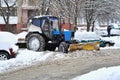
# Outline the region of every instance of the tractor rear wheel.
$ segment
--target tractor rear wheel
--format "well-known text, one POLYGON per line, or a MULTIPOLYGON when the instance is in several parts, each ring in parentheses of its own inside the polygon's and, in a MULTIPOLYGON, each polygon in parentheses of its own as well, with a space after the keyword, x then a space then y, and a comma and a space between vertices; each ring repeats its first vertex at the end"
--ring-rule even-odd
POLYGON ((58 48, 59 52, 68 53, 68 46, 66 42, 61 42, 58 48))
POLYGON ((44 51, 45 49, 45 41, 43 37, 41 35, 37 34, 31 34, 27 37, 26 42, 27 44, 26 45, 29 50, 38 51, 44 51))

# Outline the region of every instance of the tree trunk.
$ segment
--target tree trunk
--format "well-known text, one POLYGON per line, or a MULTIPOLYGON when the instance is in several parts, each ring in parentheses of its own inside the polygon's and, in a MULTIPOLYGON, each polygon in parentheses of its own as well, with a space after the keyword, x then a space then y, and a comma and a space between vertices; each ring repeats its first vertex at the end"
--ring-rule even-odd
POLYGON ((77 17, 75 15, 75 21, 74 32, 76 32, 77 26, 77 17))
POLYGON ((94 31, 94 30, 95 24, 94 26, 95 21, 93 21, 92 30, 93 33, 94 31))
POLYGON ((76 32, 77 26, 77 20, 78 8, 77 4, 76 2, 75 13, 75 23, 74 32, 76 32))
POLYGON ((6 26, 6 31, 10 32, 10 28, 9 23, 6 23, 5 28, 6 26))
POLYGON ((69 30, 73 29, 71 27, 71 20, 70 19, 71 17, 69 13, 68 24, 69 22, 69 30))
POLYGON ((45 15, 45 0, 43 0, 42 5, 42 13, 40 14, 45 15))
POLYGON ((90 30, 91 23, 89 22, 87 22, 87 32, 91 31, 90 30))
POLYGON ((9 14, 7 14, 6 23, 6 31, 10 32, 9 20, 9 14))

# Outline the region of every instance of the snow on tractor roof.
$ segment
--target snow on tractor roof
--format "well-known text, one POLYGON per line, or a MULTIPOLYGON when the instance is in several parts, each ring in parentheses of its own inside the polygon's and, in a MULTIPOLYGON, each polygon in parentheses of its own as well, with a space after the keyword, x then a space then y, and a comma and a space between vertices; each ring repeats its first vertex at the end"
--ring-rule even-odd
POLYGON ((52 15, 42 15, 38 16, 34 16, 34 18, 46 17, 50 17, 51 16, 52 18, 52 15))

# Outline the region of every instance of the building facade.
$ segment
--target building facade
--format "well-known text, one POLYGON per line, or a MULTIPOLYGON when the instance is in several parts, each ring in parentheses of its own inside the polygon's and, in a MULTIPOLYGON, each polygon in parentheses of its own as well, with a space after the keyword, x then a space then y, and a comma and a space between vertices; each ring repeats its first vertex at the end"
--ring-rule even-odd
MULTIPOLYGON (((48 1, 49 4, 49 1, 47 0, 17 0, 17 5, 14 9, 13 11, 12 9, 12 15, 10 16, 15 16, 16 21, 11 21, 15 23, 10 24, 10 25, 15 27, 10 27, 12 31, 10 32, 17 32, 18 33, 24 30, 26 30, 27 26, 27 23, 30 17, 31 19, 33 16, 42 14, 43 13, 39 11, 45 11, 42 9, 45 9, 44 6, 49 6, 42 3, 45 1, 48 1)), ((86 27, 86 22, 84 18, 80 18, 80 20, 78 17, 78 22, 77 26, 80 27, 86 27)), ((0 23, 0 30, 4 30, 5 22, 4 24, 0 23)), ((107 26, 109 23, 106 22, 105 24, 99 22, 99 25, 103 26, 107 26)), ((0 6, 1 4, 2 5, 1 1, 3 0, 0 0, 0 4, 1 2, 0 6)), ((93 1, 95 0, 91 0, 93 1)))
MULTIPOLYGON (((35 2, 37 1, 33 0, 18 0, 18 6, 20 7, 17 8, 18 22, 17 27, 17 31, 20 32, 26 29, 24 28, 27 28, 27 23, 29 19, 30 18, 36 15, 40 15, 37 13, 38 8, 39 7, 37 7, 35 2)), ((39 1, 40 0, 38 0, 38 1, 39 1)))
POLYGON ((16 3, 14 6, 14 0, 9 3, 5 3, 4 0, 0 0, 0 31, 5 31, 6 29, 6 25, 7 21, 9 22, 9 26, 8 30, 11 32, 16 33, 17 32, 16 27, 18 19, 17 14, 17 8, 16 3), (8 6, 7 7, 7 5, 8 5, 8 6), (9 19, 7 19, 7 18, 8 18, 9 19))

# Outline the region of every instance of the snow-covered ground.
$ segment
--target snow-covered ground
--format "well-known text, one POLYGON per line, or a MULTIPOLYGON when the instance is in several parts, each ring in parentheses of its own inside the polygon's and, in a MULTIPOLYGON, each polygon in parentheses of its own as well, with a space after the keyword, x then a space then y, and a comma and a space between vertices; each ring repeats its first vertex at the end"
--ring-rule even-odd
MULTIPOLYGON (((120 66, 118 66, 116 67, 102 68, 95 71, 92 71, 88 73, 81 76, 79 76, 71 80, 120 80, 120 66)), ((120 36, 115 36, 111 37, 100 37, 104 40, 109 40, 110 42, 110 40, 116 43, 115 44, 113 47, 109 47, 101 48, 102 49, 113 49, 120 48, 120 36)), ((76 34, 77 39, 80 38, 79 35, 86 34, 90 34, 86 32, 83 33, 79 32, 77 33, 76 34)), ((92 35, 91 35, 91 37, 96 37, 92 35)), ((93 32, 92 34, 94 34, 93 32)))
MULTIPOLYGON (((9 60, 4 61, 0 61, 1 65, 0 63, 0 73, 2 73, 2 72, 17 68, 18 67, 22 67, 28 65, 33 65, 31 64, 38 62, 36 61, 41 61, 50 60, 48 59, 52 60, 62 58, 64 58, 64 55, 59 53, 56 54, 55 52, 46 51, 44 52, 38 52, 32 51, 25 49, 22 49, 18 50, 18 52, 16 58, 13 58, 9 60)), ((0 41, 1 43, 5 43, 6 42, 7 44, 11 44, 12 45, 16 43, 17 43, 17 39, 20 38, 25 38, 25 36, 27 33, 28 32, 23 32, 19 34, 15 35, 17 34, 13 34, 8 32, 0 32, 0 37, 1 37, 0 41)), ((0 45, 1 47, 3 46, 1 45, 0 45)))
POLYGON ((12 68, 12 70, 18 68, 20 68, 26 66, 31 65, 39 61, 52 60, 59 59, 60 58, 64 58, 65 56, 59 53, 55 54, 54 52, 44 51, 46 52, 36 52, 25 49, 23 50, 19 50, 18 53, 19 53, 16 58, 15 58, 8 60, 4 61, 0 61, 0 73, 11 70, 12 68))
MULTIPOLYGON (((27 65, 31 65, 39 61, 40 62, 48 60, 53 60, 62 58, 66 58, 65 55, 57 52, 49 52, 51 51, 39 52, 31 51, 26 49, 22 49, 18 51, 18 53, 17 57, 9 60, 4 61, 0 61, 1 65, 0 63, 0 73, 3 73, 4 71, 8 71, 12 69, 15 69, 19 67, 23 67, 27 65)), ((119 73, 120 68, 119 66, 117 67, 104 68, 94 71, 93 71, 89 73, 73 79, 74 80, 120 80, 120 71, 119 73)), ((15 40, 22 37, 23 38, 24 38, 26 34, 26 32, 22 32, 24 33, 21 33, 17 35, 13 35, 13 37, 10 37, 12 34, 10 36, 8 35, 3 34, 5 35, 3 36, 1 33, 0 36, 9 38, 10 39, 5 40, 8 42, 12 42, 13 43, 17 41, 15 40)), ((114 41, 115 43, 115 44, 113 47, 109 47, 113 49, 114 48, 120 48, 120 36, 115 36, 117 37, 111 37, 107 38, 107 37, 104 39, 110 39, 114 41)), ((80 33, 76 33, 77 36, 80 33)), ((1 40, 4 41, 3 37, 1 40)), ((107 46, 106 50, 108 48, 107 46)))
POLYGON ((102 37, 102 40, 109 40, 110 42, 110 40, 116 43, 115 44, 112 48, 118 48, 116 47, 120 48, 120 36, 113 36, 109 37, 102 37))
POLYGON ((120 80, 120 66, 118 66, 116 67, 102 68, 95 71, 93 71, 89 73, 85 74, 81 76, 79 76, 71 80, 120 80))

